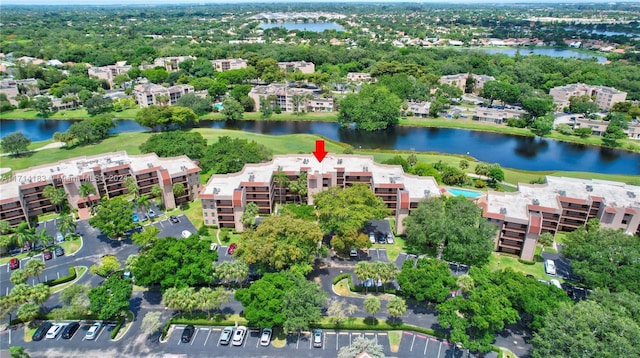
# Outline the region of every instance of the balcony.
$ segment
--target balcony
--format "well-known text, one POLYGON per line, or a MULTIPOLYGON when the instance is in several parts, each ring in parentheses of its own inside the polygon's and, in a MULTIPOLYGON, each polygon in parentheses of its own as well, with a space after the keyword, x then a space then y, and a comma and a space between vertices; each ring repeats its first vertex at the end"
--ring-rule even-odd
POLYGON ((507 224, 503 226, 503 231, 509 231, 521 233, 526 233, 527 231, 527 227, 525 226, 519 225, 507 224))
POLYGON ((524 241, 525 237, 524 235, 515 234, 511 232, 505 231, 503 230, 501 234, 501 238, 515 241, 522 242, 524 241))
POLYGON ((522 249, 521 245, 518 245, 518 243, 507 241, 500 240, 499 244, 499 247, 506 248, 513 250, 519 251, 522 249))

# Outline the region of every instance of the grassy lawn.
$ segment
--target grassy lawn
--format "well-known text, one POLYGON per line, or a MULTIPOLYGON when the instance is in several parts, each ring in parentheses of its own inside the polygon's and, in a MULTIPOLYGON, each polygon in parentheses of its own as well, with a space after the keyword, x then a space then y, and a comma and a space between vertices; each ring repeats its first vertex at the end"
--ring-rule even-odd
POLYGON ((390 262, 395 262, 395 261, 401 252, 406 252, 405 245, 405 241, 403 237, 395 236, 395 243, 391 245, 389 244, 373 244, 371 247, 381 249, 386 249, 387 255, 390 262))
POLYGON ((388 337, 390 345, 390 349, 392 353, 394 353, 398 352, 400 344, 402 337, 402 331, 389 331, 388 333, 388 337))
POLYGON ((543 264, 539 262, 532 265, 527 265, 520 262, 515 257, 494 252, 490 255, 489 267, 492 271, 501 270, 506 268, 510 268, 515 271, 520 272, 524 274, 529 274, 534 276, 540 279, 548 280, 549 278, 544 271, 543 264))
MULTIPOLYGON (((198 229, 203 225, 204 221, 203 217, 202 204, 201 200, 196 200, 188 204, 188 208, 182 211, 187 218, 191 221, 194 226, 198 229)), ((176 214, 168 214, 166 215, 174 215, 176 214)))
POLYGON ((351 292, 349 287, 348 284, 348 279, 343 279, 333 286, 335 292, 339 295, 345 297, 362 297, 361 295, 351 292))
POLYGON ((566 232, 557 232, 555 236, 555 240, 556 244, 563 244, 565 243, 565 239, 567 234, 566 232))

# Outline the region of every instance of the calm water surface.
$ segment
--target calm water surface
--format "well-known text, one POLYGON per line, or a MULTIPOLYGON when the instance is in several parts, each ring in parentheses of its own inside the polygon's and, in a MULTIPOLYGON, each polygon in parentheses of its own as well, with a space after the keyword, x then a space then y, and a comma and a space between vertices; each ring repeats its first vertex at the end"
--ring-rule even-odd
MULTIPOLYGON (((200 126, 204 128, 218 128, 273 135, 304 133, 320 135, 332 140, 348 143, 356 148, 379 149, 413 150, 421 152, 436 152, 456 154, 468 154, 480 160, 492 163, 498 163, 504 167, 526 170, 543 171, 563 170, 572 171, 583 171, 614 174, 640 175, 640 154, 630 152, 556 141, 552 140, 449 128, 397 127, 383 131, 369 132, 340 127, 336 122, 296 121, 201 121, 200 126)), ((19 130, 34 141, 50 139, 55 132, 66 131, 74 121, 66 120, 0 120, 0 137, 19 130)), ((141 132, 148 129, 131 120, 118 120, 113 133, 132 132, 141 132)), ((313 151, 315 143, 309 143, 309 151, 313 151)))
POLYGON ((533 54, 536 55, 544 55, 552 57, 587 59, 595 58, 600 63, 604 63, 607 61, 606 57, 594 55, 569 49, 538 48, 537 48, 482 48, 483 51, 489 54, 505 54, 513 58, 519 50, 522 56, 533 54))
POLYGON ((289 31, 295 30, 304 31, 318 32, 322 32, 326 30, 335 30, 339 32, 345 31, 343 27, 335 23, 305 23, 287 22, 282 23, 269 23, 271 24, 263 23, 258 26, 263 29, 267 29, 271 28, 280 27, 284 28, 289 31))

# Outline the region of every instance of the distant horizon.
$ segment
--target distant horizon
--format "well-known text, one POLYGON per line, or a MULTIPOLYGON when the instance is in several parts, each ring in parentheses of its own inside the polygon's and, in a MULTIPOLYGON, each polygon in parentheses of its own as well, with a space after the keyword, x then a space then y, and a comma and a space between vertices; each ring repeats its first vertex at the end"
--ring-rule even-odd
POLYGON ((134 0, 29 0, 8 0, 0 2, 0 8, 7 5, 18 6, 47 5, 46 6, 116 6, 167 5, 238 5, 256 3, 261 4, 284 3, 306 4, 321 3, 392 3, 398 4, 403 3, 409 4, 414 3, 438 3, 455 5, 464 4, 488 4, 550 4, 554 5, 569 4, 582 4, 637 3, 638 0, 619 1, 621 2, 606 0, 564 0, 559 3, 551 0, 464 0, 460 1, 450 0, 388 0, 384 1, 366 0, 309 0, 305 1, 283 0, 273 0, 241 1, 233 4, 226 0, 134 0))

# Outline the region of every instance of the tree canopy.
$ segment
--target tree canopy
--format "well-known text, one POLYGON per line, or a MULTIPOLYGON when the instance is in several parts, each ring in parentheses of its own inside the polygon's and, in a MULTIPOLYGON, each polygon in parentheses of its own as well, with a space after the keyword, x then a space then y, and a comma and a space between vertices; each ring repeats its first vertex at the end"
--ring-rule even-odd
POLYGON ((342 126, 347 126, 355 122, 356 128, 371 131, 385 129, 398 123, 400 112, 400 106, 402 102, 398 96, 390 92, 385 86, 375 85, 364 85, 358 94, 348 94, 340 103, 338 119, 342 126))
POLYGON ((120 237, 127 231, 134 228, 137 224, 133 222, 133 203, 128 201, 122 197, 116 197, 109 200, 105 196, 97 207, 96 213, 89 221, 90 225, 98 229, 104 234, 111 238, 120 237))
POLYGON ((26 151, 31 142, 32 141, 21 132, 14 132, 3 137, 1 143, 1 147, 3 152, 17 154, 21 152, 26 151))
POLYGON ((104 320, 113 318, 122 315, 125 311, 129 309, 129 300, 132 294, 132 284, 131 280, 122 278, 118 275, 112 275, 105 281, 101 285, 94 288, 89 292, 90 307, 91 311, 97 314, 98 318, 104 320))
POLYGON ((199 164, 203 171, 211 171, 217 174, 233 173, 241 170, 246 163, 258 163, 267 161, 272 158, 272 151, 264 146, 254 141, 248 141, 244 139, 234 138, 227 136, 218 137, 218 142, 208 145, 202 158, 199 164))
POLYGON ((143 143, 139 146, 141 153, 155 153, 160 157, 171 157, 183 155, 187 155, 191 159, 198 159, 203 157, 207 146, 207 140, 198 132, 170 131, 152 135, 143 143))
POLYGON ((456 287, 456 280, 451 274, 448 264, 439 260, 422 258, 417 261, 415 268, 413 260, 406 260, 403 264, 402 270, 398 276, 398 283, 403 291, 403 296, 412 298, 418 301, 426 301, 436 303, 444 302, 446 298, 450 295, 450 291, 456 287))
POLYGON ((154 129, 161 128, 165 130, 174 127, 182 128, 185 127, 192 126, 198 123, 199 119, 192 109, 178 106, 162 106, 152 105, 147 107, 146 107, 137 112, 135 120, 140 125, 154 129))
POLYGON ((343 189, 335 186, 314 195, 314 203, 319 215, 319 225, 325 233, 332 233, 339 236, 353 235, 363 228, 366 222, 373 219, 382 219, 388 215, 389 211, 382 199, 378 197, 365 185, 354 185, 343 189))
POLYGON ((188 238, 178 239, 171 237, 157 239, 153 244, 142 248, 139 256, 133 267, 132 272, 136 280, 137 285, 146 286, 158 284, 165 290, 170 287, 183 287, 207 284, 211 283, 213 275, 213 263, 217 261, 218 256, 216 251, 210 250, 210 242, 200 239, 194 235, 188 238))

